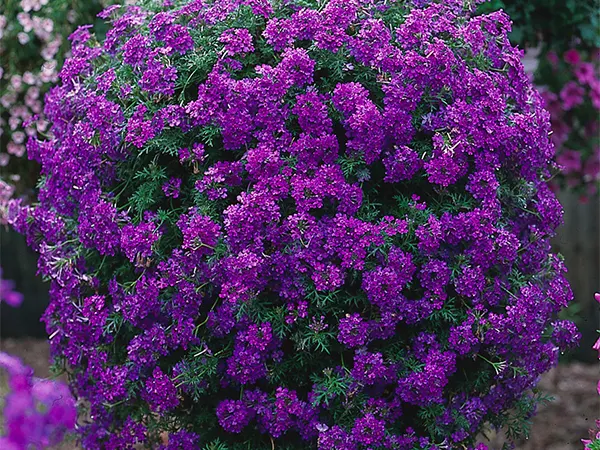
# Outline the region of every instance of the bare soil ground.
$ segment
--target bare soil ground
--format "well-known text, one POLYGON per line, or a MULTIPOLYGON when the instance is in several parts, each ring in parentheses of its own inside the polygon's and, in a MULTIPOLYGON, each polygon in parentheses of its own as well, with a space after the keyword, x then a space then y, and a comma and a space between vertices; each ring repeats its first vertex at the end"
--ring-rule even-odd
MULTIPOLYGON (((555 400, 549 404, 540 406, 537 415, 534 419, 530 438, 518 444, 516 450, 582 450, 580 439, 587 437, 589 428, 593 427, 595 419, 600 417, 600 398, 596 392, 597 381, 600 377, 600 368, 598 364, 569 363, 561 365, 543 377, 540 386, 544 391, 553 396, 555 400)), ((35 339, 3 339, 0 343, 0 350, 19 357, 27 364, 33 368, 37 377, 49 377, 49 349, 46 341, 35 339)), ((493 436, 489 447, 494 450, 502 449, 503 436, 493 436)), ((6 383, 4 373, 0 372, 0 398, 6 393, 6 383)), ((75 444, 66 442, 55 450, 75 450, 79 448, 75 444)))

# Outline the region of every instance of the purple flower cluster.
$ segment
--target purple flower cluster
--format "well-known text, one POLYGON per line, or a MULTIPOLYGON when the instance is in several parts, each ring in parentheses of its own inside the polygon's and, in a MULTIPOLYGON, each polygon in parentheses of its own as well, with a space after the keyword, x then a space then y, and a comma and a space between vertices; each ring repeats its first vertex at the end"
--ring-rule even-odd
POLYGON ((44 316, 54 354, 70 367, 73 390, 90 405, 93 423, 81 429, 85 448, 119 449, 156 443, 161 432, 169 432, 168 448, 269 448, 350 450, 450 448, 485 449, 474 440, 486 422, 501 426, 543 373, 555 364, 560 351, 577 343, 578 330, 554 317, 572 298, 561 259, 549 252, 549 240, 562 218, 562 208, 546 184, 554 152, 548 115, 519 62, 521 54, 506 40, 511 21, 501 12, 472 18, 461 2, 407 2, 371 0, 287 1, 251 0, 190 1, 149 9, 133 6, 121 9, 101 47, 82 37, 60 75, 63 82, 45 98, 54 139, 28 141, 29 155, 41 163, 40 202, 30 207, 11 206, 10 220, 40 255, 40 271, 52 281, 51 302, 44 316))
POLYGON ((0 367, 7 372, 9 392, 3 399, 3 433, 0 437, 0 445, 3 449, 14 450, 29 448, 46 448, 56 445, 61 442, 66 432, 71 431, 75 426, 77 415, 75 403, 67 385, 57 381, 38 379, 34 378, 32 369, 24 365, 20 360, 5 353, 0 353, 0 367))

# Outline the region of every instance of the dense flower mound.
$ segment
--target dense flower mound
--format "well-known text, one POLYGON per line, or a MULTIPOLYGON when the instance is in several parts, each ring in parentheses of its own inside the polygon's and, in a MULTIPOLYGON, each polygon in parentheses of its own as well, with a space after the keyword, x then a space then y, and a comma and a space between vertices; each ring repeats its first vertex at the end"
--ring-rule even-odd
POLYGON ((533 389, 540 374, 555 364, 560 351, 576 343, 579 334, 572 324, 554 318, 572 297, 561 259, 550 253, 549 239, 561 221, 561 207, 547 186, 553 154, 548 114, 520 65, 520 53, 506 39, 511 23, 502 12, 471 19, 462 2, 351 0, 218 0, 195 0, 107 10, 102 15, 113 23, 101 45, 83 28, 72 35, 73 55, 59 74, 62 81, 45 99, 53 140, 27 142, 29 155, 43 165, 38 206, 24 207, 13 201, 10 219, 40 254, 39 270, 52 280, 51 303, 45 315, 54 355, 70 372, 74 391, 89 406, 92 422, 81 430, 86 448, 122 449, 158 443, 166 431, 171 449, 320 449, 324 450, 476 448, 475 435, 489 422, 517 435, 537 404, 533 389))

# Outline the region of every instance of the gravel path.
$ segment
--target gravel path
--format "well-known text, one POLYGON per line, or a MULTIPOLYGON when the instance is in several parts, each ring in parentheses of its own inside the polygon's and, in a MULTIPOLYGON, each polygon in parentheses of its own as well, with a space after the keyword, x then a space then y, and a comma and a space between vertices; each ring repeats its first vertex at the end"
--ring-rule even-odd
MULTIPOLYGON (((517 450, 582 450, 580 439, 587 436, 587 430, 594 426, 594 420, 600 416, 600 398, 596 393, 596 387, 600 372, 598 364, 571 363, 562 365, 545 375, 539 386, 556 399, 552 403, 541 406, 534 420, 530 438, 517 446, 517 450)), ((34 339, 3 339, 0 343, 1 350, 19 357, 27 364, 33 368, 37 377, 49 377, 49 351, 46 341, 34 339)), ((490 447, 495 450, 502 448, 502 436, 495 436, 490 447)), ((4 374, 0 372, 0 396, 4 395, 6 388, 4 374)), ((58 450, 77 450, 77 446, 68 443, 60 446, 58 450)))

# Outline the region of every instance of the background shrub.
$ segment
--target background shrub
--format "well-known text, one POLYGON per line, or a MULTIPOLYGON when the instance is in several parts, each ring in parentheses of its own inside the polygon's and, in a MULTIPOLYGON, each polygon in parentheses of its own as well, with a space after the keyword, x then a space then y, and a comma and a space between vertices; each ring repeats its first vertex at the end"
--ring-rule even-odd
POLYGON ((585 49, 600 48, 600 36, 597 31, 600 26, 600 14, 597 3, 593 0, 492 0, 482 4, 480 10, 485 13, 502 9, 510 16, 514 24, 510 37, 512 42, 523 48, 536 47, 540 44, 546 49, 555 51, 561 54, 574 46, 585 49))
MULTIPOLYGON (((2 213, 6 205, 6 193, 33 196, 35 183, 39 174, 37 165, 27 160, 25 150, 26 138, 38 132, 46 134, 48 125, 43 113, 43 98, 50 86, 58 80, 58 73, 68 53, 68 36, 81 24, 94 23, 98 12, 112 1, 108 0, 87 0, 83 1, 61 0, 4 0, 0 12, 0 167, 0 189, 4 195, 0 195, 0 222, 4 222, 2 213)), ((101 36, 105 28, 103 22, 98 21, 96 29, 101 36)))

